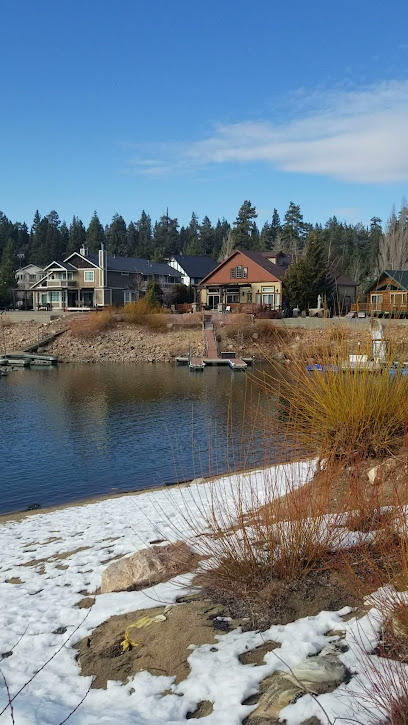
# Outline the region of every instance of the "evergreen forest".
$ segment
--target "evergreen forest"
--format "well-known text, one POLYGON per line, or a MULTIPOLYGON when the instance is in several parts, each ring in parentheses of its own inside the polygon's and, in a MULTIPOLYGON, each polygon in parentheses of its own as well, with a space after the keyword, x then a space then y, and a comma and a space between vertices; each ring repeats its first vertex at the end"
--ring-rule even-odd
POLYGON ((145 258, 155 261, 162 261, 174 254, 206 255, 220 261, 225 258, 236 248, 264 251, 271 249, 302 256, 310 237, 317 241, 327 267, 336 268, 356 280, 361 289, 383 269, 408 269, 408 208, 406 202, 402 202, 399 212, 392 210, 390 218, 384 226, 380 217, 373 216, 368 227, 361 223, 351 224, 339 221, 334 215, 323 224, 305 221, 299 205, 291 202, 282 217, 275 208, 270 218, 260 229, 257 224, 257 210, 249 200, 245 200, 232 224, 224 218, 213 222, 206 215, 201 219, 193 212, 188 226, 180 225, 177 218, 170 216, 168 210, 156 222, 143 210, 138 220, 128 222, 117 212, 110 223, 104 227, 95 211, 87 228, 81 219, 74 215, 70 223, 63 222, 55 210, 43 217, 36 211, 30 229, 27 224, 11 220, 0 211, 0 297, 13 283, 14 270, 31 262, 44 266, 55 260, 61 260, 72 252, 85 245, 90 252, 97 252, 103 241, 109 254, 145 258))

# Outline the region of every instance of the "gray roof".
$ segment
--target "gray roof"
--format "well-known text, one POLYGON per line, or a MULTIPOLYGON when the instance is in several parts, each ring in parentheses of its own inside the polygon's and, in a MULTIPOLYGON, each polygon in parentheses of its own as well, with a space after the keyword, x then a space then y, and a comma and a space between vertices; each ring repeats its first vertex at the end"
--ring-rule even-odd
POLYGON ((359 285, 353 279, 341 273, 336 275, 334 275, 335 284, 338 286, 352 286, 356 287, 359 285))
MULTIPOLYGON (((145 275, 167 275, 179 277, 182 275, 179 272, 165 263, 155 263, 145 259, 125 257, 119 256, 107 255, 107 270, 112 271, 130 273, 139 273, 145 275)), ((85 257, 95 265, 99 265, 99 257, 97 253, 89 253, 85 257)))
POLYGON ((176 261, 188 276, 191 277, 202 279, 215 269, 218 264, 215 260, 208 256, 192 255, 175 255, 171 258, 176 261))
POLYGON ((384 270, 376 279, 367 289, 368 292, 384 275, 391 278, 399 285, 405 290, 408 291, 408 270, 384 270))

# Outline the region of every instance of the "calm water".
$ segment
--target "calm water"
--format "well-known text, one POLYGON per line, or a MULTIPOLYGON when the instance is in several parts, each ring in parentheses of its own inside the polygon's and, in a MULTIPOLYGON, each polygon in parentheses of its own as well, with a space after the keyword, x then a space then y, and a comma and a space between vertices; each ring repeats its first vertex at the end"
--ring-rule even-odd
MULTIPOLYGON (((0 512, 21 510, 33 504, 52 505, 107 493, 132 490, 188 479, 211 472, 243 467, 245 453, 240 441, 248 438, 248 429, 257 409, 266 415, 268 403, 246 373, 234 373, 226 368, 208 368, 202 373, 190 373, 187 368, 163 364, 151 365, 101 365, 69 364, 56 367, 14 371, 0 380, 0 512)), ((261 438, 256 437, 257 442, 249 454, 248 463, 254 465, 265 460, 265 447, 261 438)))

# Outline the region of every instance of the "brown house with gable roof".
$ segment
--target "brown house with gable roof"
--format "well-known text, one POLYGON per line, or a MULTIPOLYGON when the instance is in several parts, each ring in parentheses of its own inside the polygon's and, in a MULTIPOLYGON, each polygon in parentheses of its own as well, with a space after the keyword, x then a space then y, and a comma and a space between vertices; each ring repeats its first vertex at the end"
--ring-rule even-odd
POLYGON ((249 250, 244 251, 235 250, 230 256, 218 265, 215 269, 202 279, 197 288, 201 304, 210 309, 217 309, 219 304, 234 309, 244 306, 243 310, 253 305, 265 305, 274 310, 280 310, 282 303, 282 280, 287 267, 278 265, 272 261, 277 259, 276 252, 261 252, 249 250))

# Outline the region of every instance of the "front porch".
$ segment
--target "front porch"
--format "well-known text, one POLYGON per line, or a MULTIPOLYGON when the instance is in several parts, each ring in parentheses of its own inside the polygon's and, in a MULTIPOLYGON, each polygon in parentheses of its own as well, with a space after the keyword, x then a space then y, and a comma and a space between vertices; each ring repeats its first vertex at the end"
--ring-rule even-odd
POLYGON ((33 291, 33 305, 34 309, 43 310, 61 310, 90 309, 95 308, 95 294, 93 289, 50 289, 48 286, 47 290, 43 288, 33 291))
POLYGON ((198 292, 203 309, 223 311, 236 311, 254 313, 258 312, 262 309, 265 309, 277 311, 281 311, 281 299, 280 288, 274 285, 265 286, 261 284, 244 283, 240 285, 197 286, 198 292))

